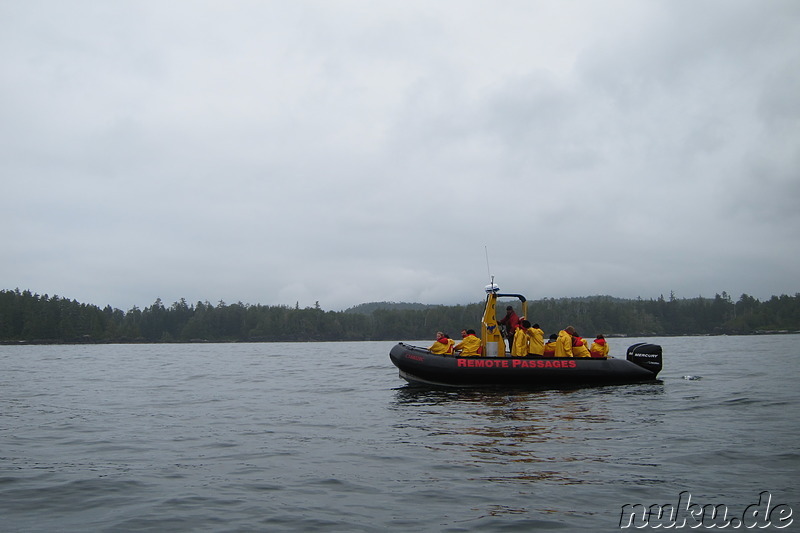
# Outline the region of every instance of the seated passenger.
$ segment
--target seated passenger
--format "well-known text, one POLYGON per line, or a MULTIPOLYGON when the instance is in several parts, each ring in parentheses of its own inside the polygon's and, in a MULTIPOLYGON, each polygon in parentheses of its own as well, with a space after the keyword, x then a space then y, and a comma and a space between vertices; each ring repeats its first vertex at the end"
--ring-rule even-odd
POLYGON ((448 346, 448 351, 445 353, 452 354, 454 353, 455 340, 451 339, 449 335, 445 333, 444 336, 446 338, 448 346))
POLYGON ((530 324, 526 319, 519 325, 518 325, 513 338, 513 344, 511 352, 511 356, 517 356, 524 357, 528 355, 529 344, 529 340, 526 327, 523 325, 527 323, 529 328, 530 324))
POLYGON ((551 334, 548 341, 544 344, 542 356, 547 357, 555 357, 555 348, 556 344, 557 336, 556 334, 551 334))
POLYGON ((527 329, 527 333, 529 337, 529 342, 528 353, 531 355, 540 356, 544 354, 544 345, 543 338, 544 332, 540 328, 538 323, 534 324, 530 327, 530 322, 524 321, 528 324, 527 329))
POLYGON ((452 340, 448 336, 441 332, 437 332, 436 337, 438 338, 429 349, 430 352, 434 354, 444 354, 451 353, 452 340))
POLYGON ((571 326, 567 326, 564 330, 559 331, 558 337, 556 342, 555 357, 573 357, 573 344, 572 337, 575 333, 575 329, 571 326))
POLYGON ((591 357, 590 352, 586 345, 586 343, 576 332, 573 338, 573 357, 591 357))
POLYGON ((464 332, 462 341, 454 346, 454 351, 460 351, 460 356, 476 356, 480 354, 481 344, 481 340, 476 335, 475 330, 469 329, 464 332))
POLYGON ((591 345, 590 350, 591 356, 597 358, 608 357, 609 347, 603 335, 599 334, 591 345))

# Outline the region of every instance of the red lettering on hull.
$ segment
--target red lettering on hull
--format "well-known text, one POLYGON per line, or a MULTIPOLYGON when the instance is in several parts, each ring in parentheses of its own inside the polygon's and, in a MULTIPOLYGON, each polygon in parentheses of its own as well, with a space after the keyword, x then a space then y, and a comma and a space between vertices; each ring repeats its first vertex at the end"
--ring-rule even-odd
POLYGON ((508 359, 491 359, 477 358, 473 359, 459 358, 457 361, 457 367, 484 368, 508 368, 511 366, 508 359))
POLYGON ((476 368, 577 368, 577 363, 573 360, 536 360, 514 359, 499 358, 495 359, 491 358, 457 358, 457 367, 476 368))

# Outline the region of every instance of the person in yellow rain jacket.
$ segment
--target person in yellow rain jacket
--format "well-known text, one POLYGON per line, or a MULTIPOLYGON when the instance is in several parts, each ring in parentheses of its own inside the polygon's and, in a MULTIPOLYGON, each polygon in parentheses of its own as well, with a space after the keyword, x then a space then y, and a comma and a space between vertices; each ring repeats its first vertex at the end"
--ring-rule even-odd
POLYGON ((444 334, 445 339, 446 337, 447 345, 447 351, 446 353, 450 354, 454 354, 455 341, 448 336, 450 335, 444 334))
POLYGON ((528 353, 531 355, 536 355, 540 356, 544 354, 544 344, 543 340, 544 332, 540 328, 538 322, 530 326, 530 322, 524 321, 528 323, 527 332, 529 339, 528 353))
POLYGON ((480 354, 481 348, 481 340, 476 336, 476 332, 471 329, 466 330, 461 342, 454 346, 454 351, 460 351, 460 356, 476 356, 480 354))
POLYGON ((575 330, 572 326, 568 326, 563 330, 559 331, 558 337, 556 341, 555 357, 573 357, 573 353, 572 346, 573 348, 572 336, 575 332, 575 330))
POLYGON ((548 341, 544 346, 543 357, 555 357, 555 349, 557 338, 557 334, 551 334, 548 341))
POLYGON ((599 334, 593 342, 590 348, 590 352, 592 357, 600 358, 603 357, 608 357, 609 347, 603 335, 599 334))
POLYGON ((526 328, 524 325, 525 323, 530 324, 527 320, 523 320, 518 326, 514 334, 511 355, 516 356, 524 357, 528 355, 528 337, 526 328))
POLYGON ((441 332, 437 332, 436 336, 437 339, 429 349, 430 352, 434 354, 443 354, 452 353, 452 347, 455 343, 448 336, 441 332))
POLYGON ((576 333, 573 337, 573 357, 592 357, 589 350, 584 339, 579 336, 576 331, 576 333))

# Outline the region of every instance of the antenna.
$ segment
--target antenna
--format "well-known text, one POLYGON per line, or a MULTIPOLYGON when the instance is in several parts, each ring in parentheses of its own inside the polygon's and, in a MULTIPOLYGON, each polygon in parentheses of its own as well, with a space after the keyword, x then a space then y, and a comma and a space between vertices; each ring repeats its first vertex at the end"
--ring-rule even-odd
POLYGON ((499 287, 494 283, 494 277, 491 273, 489 263, 488 247, 485 245, 485 249, 487 268, 487 272, 490 278, 490 284, 486 286, 485 290, 487 294, 492 293, 496 293, 499 291, 499 287))

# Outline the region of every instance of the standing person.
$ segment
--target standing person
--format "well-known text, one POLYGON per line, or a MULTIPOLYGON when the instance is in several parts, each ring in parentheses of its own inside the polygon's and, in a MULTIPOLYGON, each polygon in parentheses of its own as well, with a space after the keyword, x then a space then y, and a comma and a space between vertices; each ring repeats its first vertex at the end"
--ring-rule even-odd
POLYGON ((527 328, 527 333, 529 337, 529 355, 536 355, 540 356, 544 354, 544 340, 543 342, 544 333, 537 322, 530 327, 530 322, 524 320, 523 323, 527 322, 529 326, 527 328))
POLYGON ((573 353, 572 346, 573 346, 572 337, 575 333, 575 329, 571 326, 567 326, 564 330, 559 331, 558 337, 556 342, 555 351, 555 357, 573 357, 573 353))
POLYGON ((462 341, 454 346, 454 351, 460 351, 460 356, 476 356, 480 354, 481 348, 481 341, 477 336, 475 331, 471 329, 463 330, 462 341))
POLYGON ((523 320, 521 324, 517 328, 513 338, 513 347, 510 355, 523 357, 527 356, 529 351, 529 341, 526 324, 529 328, 530 324, 527 320, 523 320))
POLYGON ((603 357, 608 357, 609 347, 604 337, 602 334, 598 334, 592 344, 590 348, 590 352, 592 357, 600 358, 603 357))
POLYGON ((497 323, 505 327, 506 339, 507 337, 509 348, 509 352, 513 351, 514 336, 517 328, 520 324, 520 320, 518 316, 515 312, 512 306, 508 305, 506 309, 506 315, 497 323))

